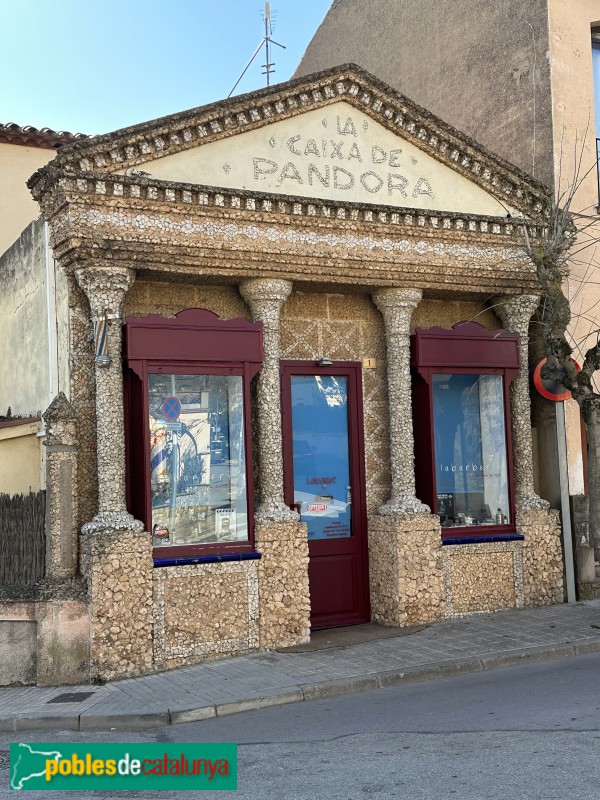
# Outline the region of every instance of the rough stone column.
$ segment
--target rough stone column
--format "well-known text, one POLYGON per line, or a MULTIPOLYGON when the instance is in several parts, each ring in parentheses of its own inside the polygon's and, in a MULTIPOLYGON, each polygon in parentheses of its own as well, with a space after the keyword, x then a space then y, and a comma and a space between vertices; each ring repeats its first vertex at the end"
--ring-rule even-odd
POLYGON ((70 578, 76 574, 78 563, 78 534, 76 522, 78 497, 77 486, 77 444, 75 414, 64 393, 59 392, 43 415, 46 434, 44 444, 47 448, 46 469, 46 577, 52 579, 70 578))
POLYGON ((412 513, 430 513, 429 507, 419 501, 415 495, 414 446, 411 400, 410 351, 410 324, 412 315, 423 295, 419 289, 378 289, 373 295, 373 300, 383 315, 385 326, 389 404, 391 476, 391 499, 379 509, 379 514, 412 513))
POLYGON ((91 267, 76 270, 77 281, 89 299, 93 323, 106 319, 107 347, 103 364, 96 359, 95 369, 96 387, 96 416, 99 508, 95 518, 82 527, 81 558, 82 573, 87 580, 90 609, 90 677, 105 680, 142 674, 153 670, 153 566, 151 537, 142 524, 126 511, 121 309, 125 295, 135 279, 134 269, 91 267))
POLYGON ((533 453, 533 446, 531 424, 531 404, 529 390, 529 358, 528 349, 530 320, 539 304, 539 296, 531 295, 494 298, 494 308, 505 329, 520 336, 520 353, 521 367, 518 375, 511 384, 511 418, 516 508, 523 510, 534 508, 548 508, 548 503, 537 495, 534 488, 533 453))
POLYGON ((260 505, 255 517, 255 547, 262 555, 259 566, 259 611, 260 647, 267 648, 289 646, 308 641, 310 637, 310 604, 308 574, 308 546, 306 525, 300 522, 299 515, 284 504, 280 382, 280 314, 282 305, 291 293, 292 283, 284 280, 250 279, 240 284, 240 292, 250 307, 254 320, 264 322, 264 357, 262 369, 258 379, 258 406, 257 410, 260 495, 260 505))
POLYGON ((441 559, 441 538, 439 518, 431 514, 429 508, 415 497, 414 447, 411 394, 410 357, 410 325, 412 314, 422 298, 421 290, 389 288, 377 290, 372 298, 383 315, 385 326, 389 404, 391 479, 391 498, 369 519, 369 562, 372 620, 386 625, 401 626, 429 622, 443 618, 444 592, 441 559))
POLYGON ((135 280, 135 271, 127 268, 110 268, 93 267, 77 269, 75 273, 78 283, 88 297, 94 322, 106 313, 106 327, 108 364, 95 363, 98 491, 99 510, 94 520, 101 524, 130 523, 134 520, 126 511, 125 482, 123 389, 122 362, 122 335, 121 312, 125 295, 135 280))
POLYGON ((278 520, 284 519, 297 520, 297 515, 284 504, 280 382, 280 317, 281 307, 292 291, 292 282, 283 280, 256 279, 245 280, 240 286, 240 292, 250 307, 254 321, 262 321, 264 340, 264 361, 258 380, 258 407, 257 411, 259 434, 258 449, 260 468, 260 504, 256 517, 278 520))
POLYGON ((561 529, 558 512, 549 510, 549 503, 537 495, 534 488, 533 469, 533 447, 531 425, 531 404, 529 392, 529 364, 528 349, 530 320, 538 306, 540 297, 532 295, 498 297, 493 300, 494 308, 506 330, 519 334, 521 368, 511 387, 511 418, 517 530, 525 536, 523 547, 523 581, 525 606, 539 606, 563 602, 563 574, 561 529))

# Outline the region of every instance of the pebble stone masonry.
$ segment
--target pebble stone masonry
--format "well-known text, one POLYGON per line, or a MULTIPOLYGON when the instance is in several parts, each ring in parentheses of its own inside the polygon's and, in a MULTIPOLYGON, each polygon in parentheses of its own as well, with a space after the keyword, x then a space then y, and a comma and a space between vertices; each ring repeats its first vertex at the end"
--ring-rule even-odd
POLYGON ((531 402, 529 392, 528 355, 529 327, 530 321, 540 302, 539 295, 522 295, 518 297, 496 297, 492 302, 506 330, 519 333, 521 369, 511 385, 511 417, 516 507, 518 530, 526 536, 523 546, 523 569, 524 603, 528 606, 562 602, 563 597, 563 573, 560 520, 558 511, 549 510, 549 504, 537 495, 534 488, 533 451, 531 423, 531 402), (540 573, 546 580, 539 580, 540 573))
MULTIPOLYGON (((225 654, 298 644, 311 637, 307 526, 284 503, 280 385, 280 359, 315 363, 321 356, 362 364, 370 601, 373 621, 398 627, 478 612, 562 601, 562 565, 558 519, 534 493, 527 367, 527 330, 539 291, 534 268, 522 255, 517 229, 520 214, 536 222, 544 201, 544 187, 355 66, 347 65, 250 94, 62 147, 53 161, 33 176, 29 185, 48 222, 53 256, 68 282, 70 394, 52 406, 64 423, 55 422, 48 450, 49 514, 49 568, 59 578, 88 587, 80 605, 89 611, 88 677, 104 680, 152 672, 225 654), (239 559, 154 567, 150 533, 126 511, 121 317, 124 303, 128 314, 172 316, 185 308, 205 308, 227 319, 251 317, 264 325, 264 359, 252 397, 256 552, 239 559), (490 331, 501 326, 521 334, 521 371, 511 392, 518 530, 525 540, 442 546, 440 520, 415 495, 414 453, 420 439, 411 419, 410 338, 414 325, 447 327, 475 317, 490 331), (431 169, 431 175, 500 210, 495 218, 457 207, 435 210, 435 179, 423 196, 403 188, 402 158, 408 171, 431 169), (299 172, 282 161, 279 185, 267 190, 251 166, 274 158, 276 144, 287 158, 318 160, 318 172, 299 172), (168 164, 199 165, 206 152, 214 153, 215 185, 183 183, 168 164), (93 323, 106 315, 109 365, 94 364, 93 323), (344 174, 340 154, 353 154, 356 194, 333 177, 344 174), (246 132, 263 148, 260 153, 245 148, 246 132), (243 182, 235 170, 245 157, 250 168, 243 182), (304 112, 311 112, 312 132, 302 129, 304 112), (386 171, 380 186, 369 166, 386 171), (376 136, 393 137, 383 151, 376 136), (162 162, 164 179, 152 175, 162 162)), ((0 604, 0 622, 28 616, 0 604)), ((81 668, 51 674, 82 681, 81 668)))
POLYGON ((77 484, 77 437, 76 424, 72 408, 65 395, 61 392, 55 398, 43 415, 46 433, 44 443, 47 449, 46 460, 47 483, 46 500, 46 576, 52 578, 71 578, 76 574, 78 566, 78 531, 76 527, 78 499, 76 490, 77 484))
POLYGON ((440 619, 443 615, 443 580, 441 554, 441 533, 439 517, 431 514, 428 506, 420 502, 415 496, 414 441, 411 405, 410 343, 411 319, 422 298, 421 290, 395 288, 377 290, 372 298, 384 317, 387 358, 390 454, 392 483, 390 499, 369 520, 369 546, 372 613, 375 621, 388 625, 407 625, 440 619))
POLYGON ((91 610, 91 676, 103 679, 146 672, 152 667, 153 626, 151 537, 144 529, 143 524, 127 512, 125 490, 124 431, 122 352, 122 309, 125 295, 135 280, 134 269, 90 267, 75 270, 76 279, 89 300, 93 324, 105 312, 107 316, 107 353, 110 361, 107 365, 95 364, 98 485, 98 514, 82 528, 82 571, 87 578, 91 610))
POLYGON ((299 515, 284 504, 280 377, 281 347, 280 343, 281 307, 292 292, 292 282, 282 280, 248 279, 240 285, 240 292, 250 307, 254 321, 262 320, 264 343, 263 365, 258 378, 257 396, 258 444, 258 482, 261 502, 255 515, 255 544, 262 557, 259 566, 260 641, 262 647, 289 645, 308 641, 310 636, 310 607, 308 577, 308 547, 306 525, 300 522, 299 515))
POLYGON ((411 405, 410 344, 411 318, 422 297, 420 289, 379 289, 372 298, 384 317, 387 358, 391 474, 392 480, 391 499, 378 510, 380 514, 388 515, 407 512, 428 514, 431 510, 415 497, 414 444, 412 414, 407 412, 411 405))
POLYGON ((534 488, 533 449, 531 423, 531 404, 529 392, 528 349, 530 320, 539 305, 540 297, 533 295, 524 295, 517 297, 497 297, 493 302, 497 313, 507 331, 520 334, 520 355, 521 367, 517 376, 511 384, 511 417, 515 490, 517 504, 521 509, 530 508, 548 508, 549 504, 537 495, 534 488))

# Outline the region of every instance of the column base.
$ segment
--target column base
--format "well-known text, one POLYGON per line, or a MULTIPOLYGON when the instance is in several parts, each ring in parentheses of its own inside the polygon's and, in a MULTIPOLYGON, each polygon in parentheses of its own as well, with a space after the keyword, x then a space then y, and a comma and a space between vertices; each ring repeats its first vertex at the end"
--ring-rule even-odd
POLYGON ((255 520, 257 524, 262 521, 297 523, 300 519, 298 514, 283 503, 277 502, 268 502, 260 504, 258 509, 255 513, 255 520))
POLYGON ((534 492, 519 494, 516 495, 516 509, 525 511, 530 510, 543 510, 547 511, 551 508, 549 502, 540 497, 534 492))
POLYGON ((100 512, 89 522, 82 526, 82 533, 85 535, 94 535, 103 533, 107 531, 126 531, 132 533, 144 533, 144 524, 125 511, 115 511, 113 512, 100 512))
POLYGON ((382 516, 398 516, 419 514, 428 515, 431 513, 431 508, 413 496, 406 495, 398 498, 393 498, 378 508, 377 513, 382 516))
POLYGON ((382 514, 381 510, 369 519, 369 561, 372 621, 385 625, 400 627, 440 620, 444 615, 444 584, 441 553, 441 531, 439 517, 427 513, 403 512, 382 514))
POLYGON ((260 647, 270 649, 278 647, 286 647, 310 641, 310 604, 308 574, 308 543, 306 526, 295 512, 289 512, 294 516, 276 519, 258 516, 256 520, 255 538, 256 548, 261 554, 259 565, 259 605, 260 647))

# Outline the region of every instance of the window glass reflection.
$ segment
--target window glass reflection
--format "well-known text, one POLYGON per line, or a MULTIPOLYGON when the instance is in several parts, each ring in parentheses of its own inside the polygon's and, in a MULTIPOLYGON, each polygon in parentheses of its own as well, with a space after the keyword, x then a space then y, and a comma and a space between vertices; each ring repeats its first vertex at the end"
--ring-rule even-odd
POLYGON ((150 374, 148 379, 153 543, 157 546, 211 544, 221 542, 244 541, 248 540, 243 409, 243 385, 241 376, 150 374))
POLYGON ((352 536, 351 521, 352 509, 348 423, 348 401, 347 378, 342 376, 298 375, 291 378, 294 488, 294 504, 307 526, 309 540, 321 539, 346 538, 352 536))
POLYGON ((504 412, 503 379, 499 375, 437 374, 433 376, 434 432, 436 465, 437 509, 443 527, 478 525, 501 525, 510 523, 506 439, 504 412))

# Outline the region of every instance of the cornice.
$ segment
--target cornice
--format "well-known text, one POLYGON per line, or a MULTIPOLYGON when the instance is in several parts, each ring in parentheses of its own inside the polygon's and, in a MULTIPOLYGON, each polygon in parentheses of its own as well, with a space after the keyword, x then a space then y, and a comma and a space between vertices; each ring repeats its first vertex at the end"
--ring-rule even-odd
MULTIPOLYGON (((342 100, 370 116, 389 130, 405 139, 507 204, 517 208, 526 216, 533 217, 540 215, 548 195, 545 187, 510 163, 491 153, 464 134, 450 126, 359 67, 350 64, 300 78, 265 89, 134 126, 61 148, 55 162, 65 170, 108 175, 116 171, 132 168, 158 158, 261 127, 342 100)), ((30 189, 34 186, 44 168, 30 180, 30 189)))
POLYGON ((393 229, 417 229, 444 232, 445 237, 454 232, 506 238, 518 235, 520 219, 413 208, 318 199, 295 196, 163 181, 151 178, 110 174, 102 175, 91 173, 68 174, 53 165, 40 171, 31 179, 34 198, 39 201, 49 221, 65 204, 92 203, 104 206, 124 205, 145 208, 152 206, 180 207, 191 213, 220 210, 240 214, 244 212, 260 213, 269 219, 284 217, 356 222, 367 226, 388 226, 393 229))

